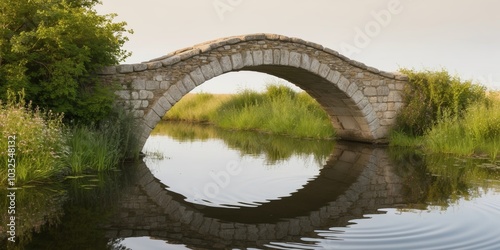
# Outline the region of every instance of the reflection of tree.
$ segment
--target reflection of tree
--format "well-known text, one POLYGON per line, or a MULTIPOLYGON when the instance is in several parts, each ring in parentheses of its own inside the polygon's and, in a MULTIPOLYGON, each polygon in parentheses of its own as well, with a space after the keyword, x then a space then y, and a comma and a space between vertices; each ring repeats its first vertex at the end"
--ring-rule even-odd
MULTIPOLYGON (((25 243, 26 249, 92 249, 127 250, 120 244, 120 240, 111 240, 107 238, 102 229, 109 217, 118 213, 117 208, 117 202, 123 190, 123 187, 127 185, 135 172, 134 170, 129 170, 124 167, 124 172, 117 172, 105 173, 94 176, 86 176, 79 178, 68 180, 65 184, 65 193, 68 197, 64 203, 59 204, 64 210, 64 214, 62 214, 55 223, 45 223, 33 236, 29 241, 25 243)), ((51 204, 53 197, 40 197, 42 198, 34 203, 40 206, 46 205, 42 208, 48 211, 52 211, 57 207, 47 206, 46 204, 51 204)), ((38 198, 40 194, 38 190, 32 190, 33 195, 38 198)), ((26 226, 35 227, 36 224, 31 223, 26 226)), ((30 215, 31 211, 26 213, 30 215)))
POLYGON ((235 131, 220 129, 213 126, 180 122, 170 122, 159 123, 151 135, 167 135, 177 140, 181 141, 206 140, 211 138, 218 139, 222 139, 228 147, 238 150, 244 155, 255 155, 264 154, 268 163, 273 164, 277 162, 285 160, 293 156, 303 156, 314 155, 317 162, 323 163, 334 149, 335 142, 328 140, 308 140, 248 131, 235 131))
POLYGON ((458 158, 452 155, 425 155, 412 148, 390 148, 389 152, 399 175, 405 179, 404 184, 404 188, 405 196, 424 208, 428 205, 436 205, 445 208, 451 204, 455 203, 462 198, 468 199, 478 197, 482 188, 488 188, 488 179, 500 179, 500 171, 481 167, 485 160, 469 158, 458 158))
POLYGON ((7 242, 7 231, 5 226, 9 223, 9 216, 7 213, 9 205, 6 198, 7 191, 3 189, 0 193, 0 211, 2 211, 0 218, 0 238, 2 241, 1 245, 9 245, 10 249, 21 249, 32 240, 33 234, 41 231, 44 226, 51 226, 59 224, 64 213, 63 209, 63 205, 67 198, 67 194, 61 185, 55 185, 51 187, 25 188, 15 191, 16 197, 16 206, 15 210, 16 224, 16 243, 12 244, 7 242))

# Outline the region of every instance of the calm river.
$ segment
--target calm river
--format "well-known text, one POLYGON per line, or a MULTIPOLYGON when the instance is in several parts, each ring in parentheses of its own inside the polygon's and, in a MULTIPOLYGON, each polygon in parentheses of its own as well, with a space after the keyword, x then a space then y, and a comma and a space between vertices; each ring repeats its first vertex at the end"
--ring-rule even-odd
MULTIPOLYGON (((343 142, 303 140, 257 133, 222 130, 209 126, 180 123, 163 123, 158 126, 148 140, 144 149, 147 155, 140 164, 130 164, 113 173, 75 177, 62 184, 54 186, 26 188, 17 192, 17 245, 11 249, 114 249, 118 250, 179 249, 483 249, 500 249, 500 162, 486 158, 462 159, 444 155, 424 155, 414 150, 389 148, 343 142)), ((6 216, 2 211, 0 233, 3 248, 7 244, 5 228, 6 216)), ((6 202, 4 198, 0 204, 3 211, 7 211, 6 202)))

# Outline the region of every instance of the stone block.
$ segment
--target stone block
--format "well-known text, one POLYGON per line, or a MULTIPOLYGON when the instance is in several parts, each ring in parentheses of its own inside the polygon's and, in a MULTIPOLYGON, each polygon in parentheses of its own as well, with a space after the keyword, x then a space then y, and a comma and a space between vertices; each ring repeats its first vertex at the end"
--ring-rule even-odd
POLYGON ((151 62, 147 63, 147 66, 148 70, 152 70, 157 69, 162 67, 162 63, 157 61, 158 62, 151 62))
POLYGON ((135 91, 131 92, 131 98, 132 100, 136 100, 139 99, 139 93, 135 91))
POLYGON ((146 81, 141 79, 134 79, 132 82, 132 89, 138 90, 142 90, 146 89, 146 81))
POLYGON ((310 71, 312 71, 314 73, 318 74, 320 65, 320 62, 315 58, 313 58, 311 64, 310 71))
POLYGON ((237 70, 242 68, 243 66, 243 59, 241 54, 240 53, 236 53, 236 54, 231 55, 232 67, 233 70, 237 70))
POLYGON ((289 59, 289 64, 290 66, 299 68, 301 65, 301 54, 300 54, 296 52, 290 52, 289 59))
POLYGON ((377 87, 377 95, 382 96, 387 96, 389 94, 390 90, 388 86, 381 86, 377 87))
POLYGON ((184 86, 187 91, 188 92, 195 88, 196 87, 195 83, 189 75, 187 75, 183 78, 182 83, 183 87, 184 86))
POLYGON ((201 71, 205 79, 207 80, 212 78, 215 77, 214 71, 213 70, 210 64, 206 64, 201 66, 201 71))
POLYGON ((149 128, 154 129, 154 128, 161 119, 161 118, 157 113, 152 110, 150 110, 148 114, 144 117, 144 122, 149 128))
POLYGON ((263 63, 263 52, 259 50, 257 51, 252 51, 253 61, 253 65, 255 66, 262 65, 263 63))
POLYGON ((142 63, 138 64, 134 64, 133 67, 133 71, 135 72, 139 72, 147 70, 147 65, 142 63))
POLYGON ((118 73, 130 73, 134 71, 134 67, 133 65, 129 65, 123 64, 125 65, 120 65, 116 66, 116 69, 118 73))
POLYGON ((179 101, 182 97, 183 95, 180 91, 178 87, 175 85, 170 86, 170 87, 167 92, 174 101, 174 103, 170 102, 172 103, 172 105, 179 101))
POLYGON ((364 95, 367 96, 376 96, 377 94, 377 89, 374 87, 366 87, 363 92, 364 92, 364 95))
POLYGON ((146 84, 146 90, 154 90, 159 89, 160 85, 160 82, 156 81, 146 81, 145 86, 146 84))
POLYGON ((357 90, 352 97, 353 100, 356 104, 360 102, 364 97, 363 93, 359 90, 357 90))
POLYGON ((329 74, 328 72, 327 81, 328 79, 331 83, 336 84, 337 84, 340 79, 341 75, 340 72, 334 70, 330 70, 329 74))
POLYGON ((324 78, 326 78, 327 77, 329 72, 330 72, 330 69, 328 65, 324 64, 320 64, 319 70, 318 71, 319 75, 323 77, 324 78))
POLYGON ((154 96, 153 92, 146 90, 140 90, 139 93, 139 99, 143 99, 141 100, 148 99, 152 99, 154 96))
POLYGON ((284 49, 280 50, 280 65, 289 65, 289 61, 290 53, 288 50, 284 49))
POLYGON ((211 66, 214 73, 214 76, 217 76, 222 74, 223 72, 222 66, 220 64, 218 60, 215 60, 210 62, 210 66, 211 66))
POLYGON ((280 64, 281 56, 281 51, 278 49, 274 49, 273 52, 273 62, 275 65, 279 65, 280 64))
MULTIPOLYGON (((187 89, 188 88, 194 89, 197 86, 201 84, 206 81, 206 80, 200 68, 198 66, 195 70, 190 73, 191 79, 195 82, 191 85, 190 83, 190 86, 186 85, 187 89)), ((190 76, 186 76, 184 79, 188 78, 190 76)), ((186 83, 185 81, 184 83, 186 83)))
POLYGON ((273 64, 273 50, 269 49, 265 50, 264 49, 263 58, 263 64, 273 64))
POLYGON ((181 57, 177 55, 175 55, 170 57, 169 57, 161 61, 163 67, 164 66, 169 66, 181 61, 181 57))
POLYGON ((301 63, 300 67, 307 70, 310 70, 311 63, 311 59, 310 59, 309 55, 308 55, 304 53, 303 53, 301 57, 301 63))
POLYGON ((244 67, 249 66, 253 66, 253 60, 252 53, 249 51, 244 51, 246 52, 242 52, 243 59, 243 63, 244 67))
POLYGON ((342 76, 339 81, 338 80, 337 86, 341 91, 346 92, 348 87, 349 87, 350 83, 348 79, 342 76))
POLYGON ((223 72, 227 72, 232 71, 233 67, 231 62, 231 58, 229 56, 225 56, 220 59, 220 65, 222 69, 223 72))
POLYGON ((142 101, 140 100, 132 100, 134 101, 130 101, 130 107, 135 110, 139 109, 140 107, 141 109, 141 105, 142 101))
POLYGON ((347 89, 346 94, 350 97, 352 97, 357 90, 358 90, 357 84, 353 82, 351 82, 351 83, 347 89))

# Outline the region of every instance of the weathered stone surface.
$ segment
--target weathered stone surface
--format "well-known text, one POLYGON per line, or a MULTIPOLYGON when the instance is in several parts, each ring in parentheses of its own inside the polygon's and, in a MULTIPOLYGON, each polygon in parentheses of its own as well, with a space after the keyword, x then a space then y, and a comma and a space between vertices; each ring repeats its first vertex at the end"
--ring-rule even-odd
MULTIPOLYGON (((206 80, 200 68, 198 66, 195 70, 190 73, 191 78, 194 82, 196 86, 200 85, 201 84, 206 81, 206 80)), ((195 86, 191 88, 192 90, 195 86)))
POLYGON ((120 73, 130 73, 134 71, 134 66, 132 65, 118 65, 116 68, 117 72, 120 73))
POLYGON ((230 56, 225 56, 220 59, 220 63, 223 72, 228 72, 232 70, 233 68, 231 61, 231 60, 230 56))
POLYGON ((147 65, 142 63, 140 64, 134 64, 133 67, 133 71, 138 72, 144 71, 147 70, 147 65))
MULTIPOLYGON (((332 50, 301 39, 272 34, 254 34, 220 39, 185 48, 144 63, 106 67, 99 71, 99 76, 104 85, 118 83, 122 90, 116 91, 117 103, 130 105, 138 118, 147 114, 166 111, 192 89, 212 78, 231 71, 250 70, 271 74, 289 80, 313 96, 327 112, 340 137, 353 140, 376 142, 383 142, 387 140, 387 134, 382 134, 393 125, 398 110, 403 106, 402 95, 408 80, 407 76, 381 71, 350 59, 332 50)), ((152 124, 147 124, 141 133, 141 137, 147 137, 152 124)))

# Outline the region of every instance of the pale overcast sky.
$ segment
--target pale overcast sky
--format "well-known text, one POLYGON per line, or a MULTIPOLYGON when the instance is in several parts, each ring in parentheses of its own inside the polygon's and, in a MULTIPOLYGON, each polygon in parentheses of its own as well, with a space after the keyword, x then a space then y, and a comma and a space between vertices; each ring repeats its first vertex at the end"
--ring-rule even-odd
MULTIPOLYGON (((393 72, 402 67, 421 69, 437 69, 444 68, 465 79, 474 79, 483 83, 490 88, 500 89, 500 1, 494 0, 340 0, 138 0, 103 0, 103 5, 97 8, 100 13, 118 13, 117 21, 126 21, 134 33, 124 48, 134 53, 125 63, 135 63, 149 60, 179 49, 217 38, 254 33, 272 33, 301 38, 334 49, 351 58, 381 70, 393 72)), ((237 81, 247 87, 254 85, 256 81, 271 80, 268 76, 238 74, 213 79, 220 84, 213 88, 214 92, 229 92, 234 90, 235 86, 224 83, 237 81)))

